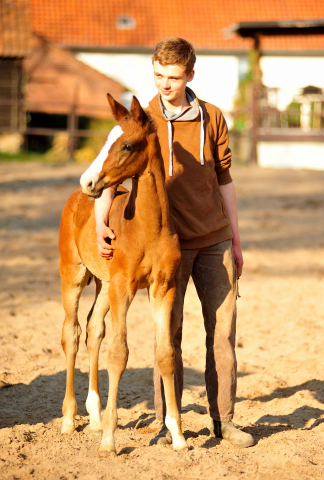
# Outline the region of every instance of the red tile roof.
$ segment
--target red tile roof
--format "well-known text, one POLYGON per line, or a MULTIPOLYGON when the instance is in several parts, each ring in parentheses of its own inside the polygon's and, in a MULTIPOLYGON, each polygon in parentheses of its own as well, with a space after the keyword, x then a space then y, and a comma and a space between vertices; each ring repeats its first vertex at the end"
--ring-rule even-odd
MULTIPOLYGON (((158 41, 167 36, 174 35, 183 37, 191 41, 197 49, 245 50, 251 47, 251 40, 237 37, 225 40, 223 29, 232 24, 245 21, 291 20, 324 18, 324 0, 204 0, 200 2, 195 0, 30 0, 33 30, 59 44, 68 45, 81 48, 88 47, 110 48, 119 47, 153 47, 158 41), (131 29, 116 29, 117 18, 126 15, 135 19, 137 25, 131 29)), ((324 50, 324 35, 312 35, 308 36, 289 36, 267 37, 262 40, 262 48, 274 50, 324 50)))
POLYGON ((29 6, 28 0, 0 0, 0 57, 23 57, 29 52, 30 46, 30 29, 29 6))
POLYGON ((77 114, 100 118, 113 118, 106 97, 107 92, 111 93, 117 101, 122 101, 121 96, 126 89, 120 84, 75 59, 72 53, 34 37, 32 54, 23 60, 24 71, 28 79, 27 97, 27 110, 49 113, 66 114, 70 112, 76 93, 77 95, 77 114))

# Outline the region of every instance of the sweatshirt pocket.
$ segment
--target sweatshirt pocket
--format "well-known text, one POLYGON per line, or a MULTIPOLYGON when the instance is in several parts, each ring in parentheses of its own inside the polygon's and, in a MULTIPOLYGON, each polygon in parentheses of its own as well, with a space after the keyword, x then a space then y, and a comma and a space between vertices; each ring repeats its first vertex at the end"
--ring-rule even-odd
POLYGON ((220 191, 218 190, 216 186, 213 187, 213 188, 217 198, 218 198, 219 202, 220 202, 222 211, 224 215, 228 220, 229 218, 226 209, 224 200, 222 196, 220 191))
POLYGON ((191 195, 179 196, 170 199, 171 209, 170 209, 175 228, 181 240, 188 240, 205 236, 217 231, 229 225, 229 220, 226 214, 221 195, 217 195, 216 189, 212 188, 203 195, 195 195, 193 192, 191 195))

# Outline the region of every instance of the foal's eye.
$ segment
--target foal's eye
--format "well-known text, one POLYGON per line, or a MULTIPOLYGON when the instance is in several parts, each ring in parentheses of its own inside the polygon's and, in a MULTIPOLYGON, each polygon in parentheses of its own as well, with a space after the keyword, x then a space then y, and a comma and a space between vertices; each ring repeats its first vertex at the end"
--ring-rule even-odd
POLYGON ((131 151, 132 147, 132 145, 128 144, 126 144, 124 148, 125 150, 130 151, 131 151))

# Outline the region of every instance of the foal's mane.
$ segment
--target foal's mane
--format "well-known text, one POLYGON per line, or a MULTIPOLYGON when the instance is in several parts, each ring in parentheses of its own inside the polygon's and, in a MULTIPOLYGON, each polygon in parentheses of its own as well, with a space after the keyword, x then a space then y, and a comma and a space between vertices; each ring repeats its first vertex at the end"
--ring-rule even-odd
POLYGON ((152 131, 157 132, 157 126, 156 122, 150 113, 149 113, 146 108, 144 111, 147 117, 148 121, 149 124, 152 130, 152 131))

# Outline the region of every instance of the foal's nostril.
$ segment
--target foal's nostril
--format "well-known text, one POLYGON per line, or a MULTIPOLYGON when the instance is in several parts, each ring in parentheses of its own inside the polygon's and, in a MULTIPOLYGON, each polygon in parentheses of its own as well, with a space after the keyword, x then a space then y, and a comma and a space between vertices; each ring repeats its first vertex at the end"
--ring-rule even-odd
POLYGON ((93 188, 93 181, 91 180, 92 181, 88 184, 87 189, 89 191, 91 191, 93 188))

